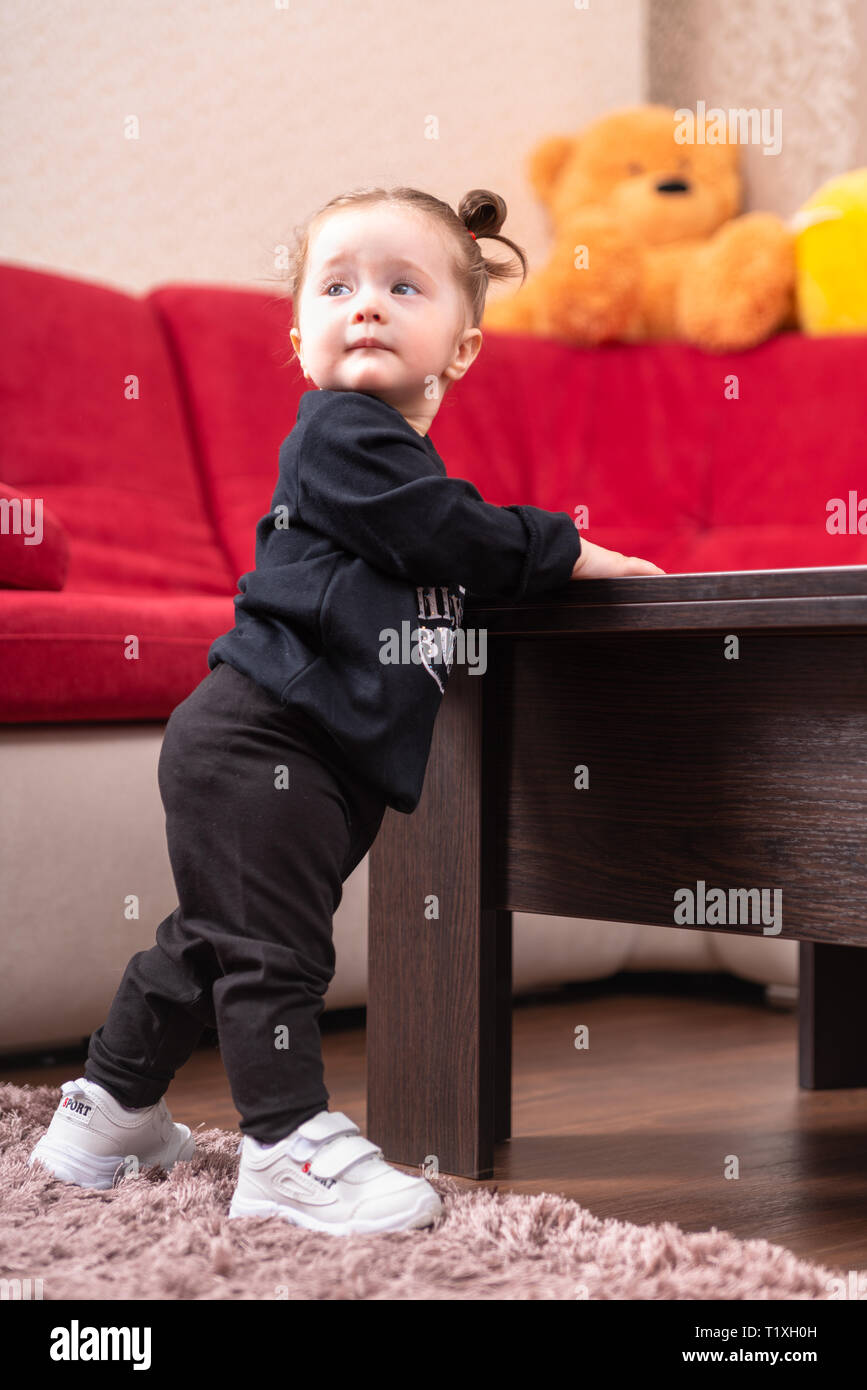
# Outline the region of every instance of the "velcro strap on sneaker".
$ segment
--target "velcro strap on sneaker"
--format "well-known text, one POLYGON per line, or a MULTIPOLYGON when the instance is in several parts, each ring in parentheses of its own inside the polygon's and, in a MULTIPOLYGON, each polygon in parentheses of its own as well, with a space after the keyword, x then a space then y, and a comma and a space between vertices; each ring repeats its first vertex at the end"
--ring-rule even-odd
POLYGON ((297 1133, 314 1143, 340 1135, 360 1134, 359 1126, 352 1121, 342 1112, 323 1111, 298 1127, 297 1133))
POLYGON ((337 1179, 352 1166, 362 1160, 375 1155, 383 1156, 383 1151, 371 1141, 363 1137, 359 1134, 337 1138, 324 1146, 322 1150, 314 1155, 311 1161, 311 1171, 315 1177, 323 1179, 337 1179))

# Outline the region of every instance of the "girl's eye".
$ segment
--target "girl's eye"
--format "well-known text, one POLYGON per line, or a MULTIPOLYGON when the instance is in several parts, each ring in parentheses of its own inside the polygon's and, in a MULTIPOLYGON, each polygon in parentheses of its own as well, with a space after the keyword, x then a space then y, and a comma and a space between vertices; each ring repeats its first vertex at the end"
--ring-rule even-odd
MULTIPOLYGON (((346 287, 344 282, 334 279, 326 283, 322 288, 322 292, 329 297, 334 297, 329 294, 330 289, 336 286, 341 286, 346 287)), ((404 286, 413 290, 420 294, 418 287, 410 282, 401 282, 395 282, 394 289, 398 286, 404 286)))

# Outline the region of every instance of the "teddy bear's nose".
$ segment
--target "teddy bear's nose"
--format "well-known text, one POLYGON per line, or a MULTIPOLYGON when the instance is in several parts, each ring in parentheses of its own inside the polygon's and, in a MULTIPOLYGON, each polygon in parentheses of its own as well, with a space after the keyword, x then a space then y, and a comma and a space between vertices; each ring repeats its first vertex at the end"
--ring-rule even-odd
POLYGON ((682 193, 690 191, 690 184, 679 177, 657 182, 656 191, 663 193, 682 193))

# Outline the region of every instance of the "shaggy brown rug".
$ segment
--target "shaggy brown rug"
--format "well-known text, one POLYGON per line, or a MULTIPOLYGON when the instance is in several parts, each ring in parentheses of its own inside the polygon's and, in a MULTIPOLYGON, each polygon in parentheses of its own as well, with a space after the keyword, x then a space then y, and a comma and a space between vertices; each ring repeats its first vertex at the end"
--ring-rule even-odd
POLYGON ((196 1157, 167 1174, 155 1167, 127 1177, 107 1192, 62 1183, 26 1162, 58 1104, 58 1087, 19 1086, 0 1083, 0 1277, 42 1279, 43 1300, 236 1300, 240 1299, 339 1300, 827 1300, 828 1281, 845 1273, 804 1262, 785 1249, 760 1240, 742 1241, 717 1229, 690 1235, 671 1223, 651 1227, 598 1219, 576 1202, 554 1195, 515 1195, 485 1188, 466 1191, 445 1175, 431 1180, 444 1202, 444 1215, 436 1226, 415 1231, 341 1237, 301 1230, 277 1218, 236 1221, 227 1218, 238 1165, 239 1132, 198 1129, 196 1157))

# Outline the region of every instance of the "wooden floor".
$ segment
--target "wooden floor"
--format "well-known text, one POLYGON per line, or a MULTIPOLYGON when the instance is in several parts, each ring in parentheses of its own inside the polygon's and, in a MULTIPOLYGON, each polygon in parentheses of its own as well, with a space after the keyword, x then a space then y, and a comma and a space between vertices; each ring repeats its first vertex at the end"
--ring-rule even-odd
MULTIPOLYGON (((867 1268, 867 1090, 804 1091, 797 1085, 797 1013, 766 1006, 761 987, 726 976, 653 975, 625 975, 516 1001, 513 1016, 513 1138, 497 1148, 495 1177, 483 1185, 523 1193, 558 1192, 580 1203, 596 1215, 641 1224, 672 1221, 686 1231, 727 1230, 742 1238, 764 1238, 810 1260, 846 1270, 867 1268), (575 1049, 575 1028, 588 1025, 590 1049, 575 1049), (725 1177, 736 1159, 740 1176, 725 1177)), ((363 1010, 322 1014, 323 1047, 330 1108, 346 1111, 365 1131, 365 1014, 363 1010)), ((176 1076, 165 1097, 175 1120, 236 1130, 238 1118, 216 1046, 200 1048, 176 1076)), ((0 1081, 55 1086, 82 1073, 84 1053, 72 1053, 41 1067, 38 1058, 0 1058, 0 1081)))

